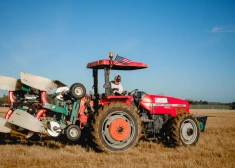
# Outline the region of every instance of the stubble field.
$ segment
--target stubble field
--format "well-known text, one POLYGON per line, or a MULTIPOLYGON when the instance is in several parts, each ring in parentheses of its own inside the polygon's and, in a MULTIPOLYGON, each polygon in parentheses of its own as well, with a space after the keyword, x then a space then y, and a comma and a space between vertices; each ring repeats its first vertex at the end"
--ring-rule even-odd
MULTIPOLYGON (((145 142, 141 141, 138 146, 124 152, 111 154, 101 153, 97 153, 91 150, 88 151, 80 145, 64 145, 57 141, 53 141, 51 140, 44 143, 44 145, 38 144, 30 145, 24 142, 21 143, 17 142, 9 142, 0 145, 0 168, 15 167, 79 167, 94 168, 103 167, 122 168, 124 167, 129 168, 140 167, 142 168, 161 167, 165 168, 170 167, 194 168, 196 167, 203 168, 207 167, 220 168, 222 167, 231 168, 235 167, 235 110, 191 110, 191 113, 198 115, 207 115, 208 116, 205 132, 201 133, 198 144, 194 147, 187 148, 185 147, 172 148, 166 147, 163 144, 154 142, 145 142)), ((6 108, 0 108, 0 112, 1 117, 4 116, 4 112, 6 112, 6 108)))

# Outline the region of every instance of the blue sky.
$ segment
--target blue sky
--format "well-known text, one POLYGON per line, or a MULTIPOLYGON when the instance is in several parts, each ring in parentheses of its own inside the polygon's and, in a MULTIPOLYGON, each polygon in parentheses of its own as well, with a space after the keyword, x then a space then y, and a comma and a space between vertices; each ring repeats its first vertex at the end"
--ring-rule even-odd
MULTIPOLYGON (((53 79, 61 80, 69 86, 78 81, 85 85, 88 91, 92 90, 92 73, 90 69, 86 69, 86 64, 92 61, 107 58, 110 51, 134 61, 143 62, 148 65, 148 69, 133 71, 111 71, 111 79, 117 74, 121 75, 124 89, 131 90, 137 88, 146 92, 156 94, 162 93, 166 95, 186 99, 228 102, 235 101, 235 0, 192 0, 172 1, 166 0, 162 1, 154 0, 71 0, 44 0, 38 1, 34 0, 0 0, 0 75, 18 78, 21 71, 53 79)), ((99 71, 99 91, 103 92, 103 71, 99 71)), ((7 92, 0 91, 0 96, 7 92)))

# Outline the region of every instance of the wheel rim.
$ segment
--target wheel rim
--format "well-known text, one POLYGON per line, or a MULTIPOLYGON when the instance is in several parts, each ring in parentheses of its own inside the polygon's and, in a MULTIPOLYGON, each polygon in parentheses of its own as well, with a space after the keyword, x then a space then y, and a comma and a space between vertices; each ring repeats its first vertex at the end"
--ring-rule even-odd
POLYGON ((181 126, 181 132, 180 136, 182 141, 186 144, 189 145, 193 143, 197 138, 198 133, 197 124, 191 119, 187 119, 185 120, 184 120, 181 126))
POLYGON ((53 137, 58 137, 61 133, 62 130, 61 129, 59 123, 55 122, 56 121, 52 121, 48 123, 48 125, 47 132, 53 137))
POLYGON ((83 89, 80 87, 76 87, 75 90, 75 94, 79 96, 83 94, 83 89))
POLYGON ((136 131, 134 122, 131 116, 121 111, 116 111, 108 115, 102 125, 102 136, 104 140, 110 147, 117 148, 122 148, 128 145, 132 140, 134 136, 136 131))
POLYGON ((109 126, 109 131, 110 135, 114 140, 118 141, 122 141, 126 139, 129 135, 130 129, 129 125, 126 120, 125 120, 121 118, 116 118, 118 119, 114 119, 109 126))
POLYGON ((70 129, 69 133, 72 138, 74 138, 78 136, 78 130, 75 128, 71 128, 73 129, 70 129))

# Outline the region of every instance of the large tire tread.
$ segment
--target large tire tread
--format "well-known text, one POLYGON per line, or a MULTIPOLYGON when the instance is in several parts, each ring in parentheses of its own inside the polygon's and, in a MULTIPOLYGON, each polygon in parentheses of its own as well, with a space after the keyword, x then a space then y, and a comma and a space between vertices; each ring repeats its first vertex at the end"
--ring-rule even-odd
POLYGON ((86 95, 86 89, 84 85, 80 83, 75 83, 70 87, 69 91, 71 96, 76 99, 78 100, 82 98, 86 95), (80 87, 82 90, 83 91, 81 95, 77 95, 75 92, 75 88, 77 87, 80 87))
MULTIPOLYGON (((120 102, 113 102, 108 104, 107 104, 102 107, 98 110, 98 113, 94 114, 93 121, 91 125, 92 125, 91 136, 92 134, 92 141, 94 144, 94 148, 95 146, 96 150, 106 152, 119 152, 117 151, 112 151, 106 148, 103 144, 100 137, 99 132, 99 125, 101 124, 100 122, 102 118, 103 115, 109 110, 113 108, 117 108, 119 107, 124 108, 132 112, 135 117, 137 120, 138 126, 138 130, 137 137, 131 146, 132 147, 136 146, 140 138, 141 134, 141 122, 138 115, 137 114, 130 106, 124 103, 120 102)), ((130 148, 129 146, 128 148, 130 148)))
MULTIPOLYGON (((181 123, 184 119, 186 117, 193 117, 191 118, 195 117, 191 114, 187 113, 182 113, 176 116, 176 117, 172 119, 172 122, 170 128, 170 137, 171 145, 174 146, 194 146, 197 142, 199 138, 200 132, 198 129, 198 134, 199 134, 194 143, 190 145, 186 145, 181 142, 180 137, 180 127, 181 123)), ((197 128, 199 128, 199 125, 197 121, 195 123, 197 124, 197 128)))

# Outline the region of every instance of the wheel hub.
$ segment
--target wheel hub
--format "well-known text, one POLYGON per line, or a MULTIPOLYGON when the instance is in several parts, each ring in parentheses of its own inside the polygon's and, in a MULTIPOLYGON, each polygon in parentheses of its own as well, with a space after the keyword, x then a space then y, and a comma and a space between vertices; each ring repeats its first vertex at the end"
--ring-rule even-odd
POLYGON ((71 129, 70 132, 70 136, 74 138, 75 137, 78 135, 78 131, 75 129, 71 129))
POLYGON ((79 87, 78 86, 75 90, 75 92, 77 95, 81 95, 82 93, 82 89, 79 87))
POLYGON ((190 129, 187 129, 187 135, 189 136, 193 135, 194 132, 192 128, 188 128, 190 129))
POLYGON ((121 127, 120 128, 119 126, 118 131, 120 134, 123 130, 123 128, 121 127))
POLYGON ((47 132, 53 137, 58 137, 61 133, 62 130, 61 129, 59 123, 55 122, 56 121, 52 121, 48 123, 48 125, 47 132))
POLYGON ((129 135, 130 129, 130 127, 126 120, 125 120, 121 118, 116 118, 118 119, 113 120, 110 125, 109 127, 109 131, 110 135, 114 140, 119 141, 125 140, 129 135))
POLYGON ((185 120, 184 120, 181 126, 181 132, 180 136, 182 141, 183 141, 184 144, 189 145, 193 144, 197 138, 198 133, 197 128, 196 122, 190 118, 189 118, 185 120))

